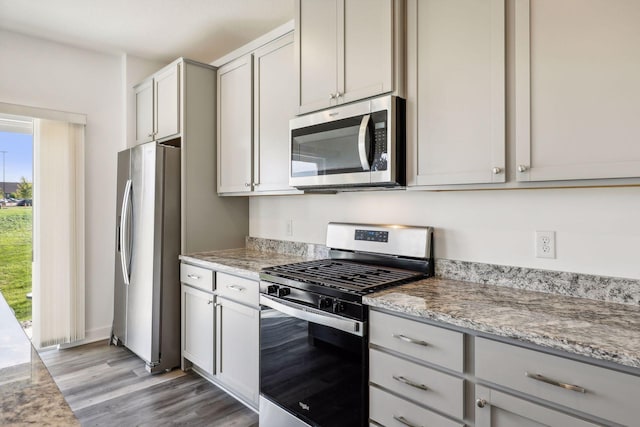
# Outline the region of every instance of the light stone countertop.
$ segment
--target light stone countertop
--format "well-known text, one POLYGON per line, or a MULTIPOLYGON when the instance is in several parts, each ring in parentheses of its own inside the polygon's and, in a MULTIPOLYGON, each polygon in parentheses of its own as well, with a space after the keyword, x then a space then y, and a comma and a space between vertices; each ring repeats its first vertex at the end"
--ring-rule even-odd
POLYGON ((193 253, 188 255, 181 255, 179 259, 190 264, 255 280, 259 280, 259 273, 263 268, 292 263, 307 261, 313 258, 257 250, 244 248, 193 253))
POLYGON ((364 297, 364 304, 435 321, 444 322, 455 326, 537 345, 640 369, 640 307, 634 305, 606 302, 499 286, 435 278, 430 278, 377 292, 364 297))
POLYGON ((80 425, 78 421, 25 333, 22 329, 9 306, 0 293, 0 425, 76 426, 80 425))

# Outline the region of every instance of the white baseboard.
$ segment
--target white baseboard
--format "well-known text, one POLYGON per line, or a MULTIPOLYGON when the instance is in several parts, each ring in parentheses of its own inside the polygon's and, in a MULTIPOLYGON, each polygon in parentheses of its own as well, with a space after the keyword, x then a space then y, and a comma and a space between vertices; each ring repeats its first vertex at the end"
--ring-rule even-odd
POLYGON ((63 349, 70 348, 103 340, 107 343, 110 338, 111 334, 111 326, 105 326, 107 327, 98 328, 85 331, 85 338, 71 343, 64 344, 60 344, 58 348, 63 349))

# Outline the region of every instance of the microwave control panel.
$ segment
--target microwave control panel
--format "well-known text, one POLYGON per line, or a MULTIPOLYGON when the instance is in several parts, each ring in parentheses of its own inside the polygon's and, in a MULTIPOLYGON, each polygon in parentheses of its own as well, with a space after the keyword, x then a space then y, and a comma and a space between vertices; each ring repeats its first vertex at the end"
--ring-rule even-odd
POLYGON ((371 171, 382 171, 387 170, 388 157, 387 146, 388 137, 387 134, 387 111, 382 111, 371 114, 373 125, 373 160, 371 164, 371 171))

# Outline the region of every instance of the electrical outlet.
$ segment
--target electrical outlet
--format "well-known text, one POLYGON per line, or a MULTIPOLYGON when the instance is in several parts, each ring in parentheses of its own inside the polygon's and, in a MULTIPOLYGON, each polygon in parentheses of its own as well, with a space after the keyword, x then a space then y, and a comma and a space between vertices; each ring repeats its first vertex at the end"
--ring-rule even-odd
POLYGON ((293 236, 293 221, 292 219, 288 219, 286 222, 286 235, 289 236, 293 236))
POLYGON ((556 258, 555 241, 555 231, 536 231, 536 258, 556 258))

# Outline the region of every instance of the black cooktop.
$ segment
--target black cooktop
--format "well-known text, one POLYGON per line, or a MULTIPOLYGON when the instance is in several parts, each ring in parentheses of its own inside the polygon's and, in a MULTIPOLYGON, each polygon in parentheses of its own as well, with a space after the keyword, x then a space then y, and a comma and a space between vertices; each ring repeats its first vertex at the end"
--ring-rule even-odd
POLYGON ((275 277, 291 281, 342 290, 351 293, 362 295, 385 288, 385 287, 419 279, 426 275, 420 272, 389 267, 365 264, 343 260, 325 259, 270 267, 262 270, 264 280, 275 277))

